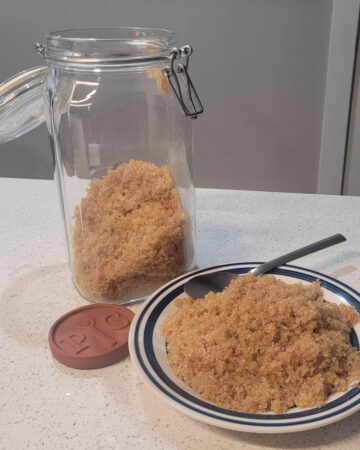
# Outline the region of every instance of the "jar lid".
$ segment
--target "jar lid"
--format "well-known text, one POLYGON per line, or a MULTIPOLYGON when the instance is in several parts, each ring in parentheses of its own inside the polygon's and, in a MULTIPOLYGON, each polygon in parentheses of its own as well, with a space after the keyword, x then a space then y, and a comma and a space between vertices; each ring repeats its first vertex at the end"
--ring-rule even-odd
POLYGON ((21 72, 0 84, 0 146, 5 143, 23 135, 45 121, 45 106, 43 98, 44 92, 44 85, 48 71, 48 66, 44 66, 26 70, 21 72))
POLYGON ((125 307, 113 304, 94 304, 75 309, 60 317, 51 327, 48 336, 50 349, 55 359, 67 366, 79 369, 91 369, 103 367, 116 362, 128 354, 128 336, 131 323, 135 314, 125 307))

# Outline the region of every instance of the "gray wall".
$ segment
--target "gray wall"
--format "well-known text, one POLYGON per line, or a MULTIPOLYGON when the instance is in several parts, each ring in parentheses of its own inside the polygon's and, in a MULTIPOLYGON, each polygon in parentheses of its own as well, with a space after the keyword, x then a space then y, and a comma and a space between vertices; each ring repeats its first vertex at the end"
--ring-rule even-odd
MULTIPOLYGON (((208 187, 301 192, 316 192, 326 69, 332 5, 331 0, 78 0, 0 0, 0 81, 19 71, 42 63, 41 58, 32 51, 32 43, 43 40, 43 33, 59 29, 98 26, 142 26, 168 28, 176 32, 179 44, 191 43, 195 50, 191 65, 191 73, 205 106, 205 113, 195 122, 196 140, 196 186, 208 187)), ((0 176, 52 178, 49 145, 45 127, 41 127, 14 142, 0 148, 0 176)))

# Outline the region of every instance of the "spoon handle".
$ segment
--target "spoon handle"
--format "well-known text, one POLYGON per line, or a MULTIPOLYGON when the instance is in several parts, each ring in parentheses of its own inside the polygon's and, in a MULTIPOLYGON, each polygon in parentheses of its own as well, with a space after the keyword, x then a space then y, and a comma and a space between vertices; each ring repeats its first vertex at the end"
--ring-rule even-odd
POLYGON ((342 234, 337 234, 313 243, 289 253, 272 260, 260 265, 250 271, 254 276, 258 276, 268 271, 281 265, 299 258, 320 250, 334 245, 347 240, 342 234))

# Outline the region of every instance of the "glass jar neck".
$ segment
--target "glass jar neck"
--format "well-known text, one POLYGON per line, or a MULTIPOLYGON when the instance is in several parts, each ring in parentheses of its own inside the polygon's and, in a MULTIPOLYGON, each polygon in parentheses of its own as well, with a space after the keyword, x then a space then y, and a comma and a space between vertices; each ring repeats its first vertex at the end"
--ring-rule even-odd
POLYGON ((112 67, 137 64, 151 64, 163 61, 168 59, 172 49, 176 44, 175 33, 165 30, 146 28, 95 28, 93 29, 78 29, 53 32, 47 35, 45 46, 38 45, 37 49, 48 64, 71 67, 96 68, 112 67))

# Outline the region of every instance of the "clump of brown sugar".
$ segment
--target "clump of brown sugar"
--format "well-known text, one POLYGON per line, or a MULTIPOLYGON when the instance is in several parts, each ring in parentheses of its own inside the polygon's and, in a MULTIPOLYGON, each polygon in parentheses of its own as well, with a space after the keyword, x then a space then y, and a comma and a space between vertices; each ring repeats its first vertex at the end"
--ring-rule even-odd
POLYGON ((287 284, 270 275, 261 277, 247 275, 234 280, 223 292, 207 294, 203 299, 193 300, 189 298, 176 300, 178 311, 166 318, 161 327, 161 332, 166 339, 169 363, 175 374, 205 399, 227 409, 253 413, 273 412, 281 413, 295 406, 303 408, 322 407, 331 393, 347 390, 348 385, 360 380, 360 357, 350 342, 350 329, 360 318, 354 307, 332 304, 324 301, 319 281, 306 286, 300 283, 287 284))
POLYGON ((158 167, 152 163, 132 160, 127 164, 121 165, 114 170, 109 170, 105 177, 91 181, 86 195, 75 210, 75 224, 73 236, 75 281, 83 294, 91 299, 116 301, 129 299, 148 294, 165 282, 181 274, 192 259, 192 251, 188 213, 184 210, 175 184, 168 166, 158 167))
POLYGON ((162 91, 165 94, 169 94, 169 84, 163 73, 161 69, 151 69, 153 70, 148 70, 147 73, 148 78, 152 78, 156 80, 158 90, 162 91))

